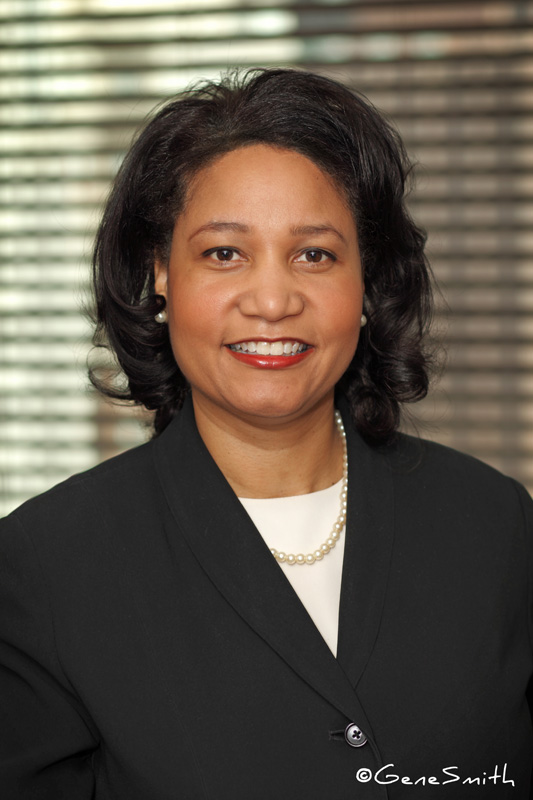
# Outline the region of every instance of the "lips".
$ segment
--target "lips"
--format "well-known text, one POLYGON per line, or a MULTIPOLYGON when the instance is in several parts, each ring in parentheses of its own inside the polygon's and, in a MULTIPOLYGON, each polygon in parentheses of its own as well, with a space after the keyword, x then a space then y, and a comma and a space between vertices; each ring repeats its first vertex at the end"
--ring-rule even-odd
POLYGON ((269 369, 279 369, 294 365, 305 359, 315 349, 310 345, 296 340, 280 339, 275 341, 255 340, 243 341, 227 345, 228 352, 239 361, 250 366, 269 369))

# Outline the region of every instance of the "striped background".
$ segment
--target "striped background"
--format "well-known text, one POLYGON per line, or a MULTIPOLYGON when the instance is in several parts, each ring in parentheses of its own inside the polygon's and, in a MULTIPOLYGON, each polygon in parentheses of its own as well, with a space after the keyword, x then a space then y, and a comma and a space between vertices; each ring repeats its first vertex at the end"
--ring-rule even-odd
POLYGON ((145 438, 140 412, 110 406, 88 390, 85 376, 90 330, 80 310, 87 299, 88 254, 103 199, 135 128, 154 105, 199 77, 215 77, 230 65, 296 65, 318 71, 357 86, 396 121, 417 164, 418 189, 411 202, 416 217, 429 231, 429 254, 443 293, 439 323, 448 343, 448 365, 439 386, 417 410, 422 434, 478 455, 533 488, 533 48, 533 4, 529 2, 422 2, 277 2, 222 0, 0 0, 0 427, 0 514, 76 471, 84 469, 145 438))

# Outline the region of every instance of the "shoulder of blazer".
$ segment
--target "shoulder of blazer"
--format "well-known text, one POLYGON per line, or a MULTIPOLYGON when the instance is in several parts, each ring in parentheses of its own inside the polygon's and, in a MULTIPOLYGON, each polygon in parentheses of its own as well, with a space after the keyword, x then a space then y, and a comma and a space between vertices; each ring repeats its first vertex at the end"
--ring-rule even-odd
POLYGON ((392 446, 386 448, 385 455, 392 475, 397 507, 402 509, 406 519, 412 516, 414 507, 425 512, 427 520, 436 517, 453 520, 458 530, 462 530, 474 520, 481 526, 506 539, 513 528, 528 550, 533 549, 533 501, 527 491, 520 483, 477 458, 441 444, 400 433, 392 446))
POLYGON ((29 532, 50 536, 62 529, 80 534, 84 529, 94 529, 102 510, 123 503, 123 498, 130 498, 132 507, 137 503, 133 501, 145 502, 152 496, 157 483, 154 473, 152 455, 152 442, 147 442, 108 460, 86 471, 76 474, 41 494, 27 501, 0 521, 0 530, 15 520, 29 532))
POLYGON ((381 449, 383 456, 387 459, 392 471, 401 474, 411 474, 420 476, 425 473, 437 471, 443 477, 450 477, 458 473, 468 481, 487 483, 493 485, 498 483, 502 485, 508 482, 509 478, 497 469, 483 461, 473 456, 437 442, 403 433, 398 433, 391 445, 381 449))
MULTIPOLYGON (((0 522, 0 533, 22 526, 38 548, 60 555, 67 548, 77 549, 78 553, 95 553, 99 548, 106 549, 118 530, 121 539, 143 539, 153 528, 157 518, 161 519, 167 509, 167 505, 157 468, 158 452, 166 452, 175 476, 191 469, 183 450, 183 428, 188 429, 194 419, 191 407, 181 411, 158 437, 108 460, 88 470, 70 477, 42 494, 27 501, 0 522)), ((195 454, 199 451, 197 469, 203 470, 210 457, 205 449, 195 447, 195 454)))

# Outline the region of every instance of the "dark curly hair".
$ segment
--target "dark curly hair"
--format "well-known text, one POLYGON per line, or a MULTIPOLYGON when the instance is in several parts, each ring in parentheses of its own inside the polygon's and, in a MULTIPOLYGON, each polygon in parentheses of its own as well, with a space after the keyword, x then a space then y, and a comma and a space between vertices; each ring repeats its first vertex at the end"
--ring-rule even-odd
POLYGON ((398 133, 363 96, 330 79, 300 70, 273 68, 230 73, 217 82, 203 82, 163 106, 140 132, 119 170, 97 234, 93 260, 96 307, 95 346, 111 347, 128 382, 125 389, 89 370, 92 383, 109 397, 133 401, 155 411, 154 428, 157 436, 181 407, 189 387, 173 356, 167 328, 153 319, 163 305, 163 298, 154 294, 154 258, 168 259, 175 220, 183 209, 189 183, 197 172, 228 151, 255 143, 269 144, 302 153, 331 177, 350 203, 357 226, 366 289, 364 308, 369 324, 362 330, 356 354, 336 389, 348 396, 355 426, 368 442, 379 443, 389 441, 399 425, 401 404, 423 398, 427 394, 430 357, 424 345, 432 311, 431 275, 424 253, 425 233, 413 223, 405 206, 406 181, 411 168, 398 133))

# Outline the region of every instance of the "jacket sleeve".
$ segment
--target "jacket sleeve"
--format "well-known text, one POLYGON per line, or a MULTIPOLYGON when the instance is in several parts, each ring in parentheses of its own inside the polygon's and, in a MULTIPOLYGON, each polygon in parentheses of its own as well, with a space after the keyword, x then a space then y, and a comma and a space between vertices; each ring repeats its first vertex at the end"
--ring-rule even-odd
POLYGON ((528 589, 529 603, 528 616, 529 638, 533 654, 533 500, 530 496, 525 488, 517 481, 513 481, 518 494, 523 516, 525 537, 525 544, 528 562, 528 567, 529 585, 528 589))
MULTIPOLYGON (((515 481, 515 487, 518 493, 523 513, 528 557, 529 593, 528 626, 529 624, 529 639, 533 651, 533 501, 523 486, 515 481)), ((531 716, 533 719, 533 675, 530 679, 527 693, 527 697, 531 716)), ((530 786, 530 798, 533 800, 533 773, 532 771, 530 786)))
POLYGON ((2 800, 90 800, 94 795, 94 780, 91 761, 98 744, 96 731, 62 669, 55 649, 53 621, 44 579, 30 539, 15 514, 0 521, 0 794, 2 800))

